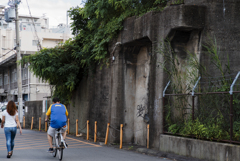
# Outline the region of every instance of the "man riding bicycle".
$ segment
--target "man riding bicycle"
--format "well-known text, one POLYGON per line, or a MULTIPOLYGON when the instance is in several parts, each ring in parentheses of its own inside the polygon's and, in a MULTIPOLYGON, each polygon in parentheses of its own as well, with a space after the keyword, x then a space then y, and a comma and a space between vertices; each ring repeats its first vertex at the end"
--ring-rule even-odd
POLYGON ((63 137, 65 140, 67 127, 66 124, 68 113, 66 106, 60 103, 59 98, 55 97, 54 99, 53 97, 53 104, 51 104, 46 114, 46 118, 45 121, 48 121, 50 116, 51 119, 50 124, 50 125, 48 129, 47 136, 50 147, 48 151, 49 152, 53 152, 52 138, 54 137, 55 133, 55 129, 63 128, 64 134, 63 132, 63 137))

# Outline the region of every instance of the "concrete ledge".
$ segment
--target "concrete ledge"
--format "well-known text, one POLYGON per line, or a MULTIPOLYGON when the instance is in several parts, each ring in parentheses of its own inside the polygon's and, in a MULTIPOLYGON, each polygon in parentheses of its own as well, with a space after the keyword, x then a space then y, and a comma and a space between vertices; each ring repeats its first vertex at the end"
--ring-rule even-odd
POLYGON ((207 141, 200 140, 181 137, 179 137, 168 135, 160 135, 160 146, 159 150, 165 152, 169 152, 174 153, 180 155, 197 158, 206 160, 211 161, 239 161, 240 159, 240 155, 239 150, 240 152, 240 146, 236 145, 207 141))

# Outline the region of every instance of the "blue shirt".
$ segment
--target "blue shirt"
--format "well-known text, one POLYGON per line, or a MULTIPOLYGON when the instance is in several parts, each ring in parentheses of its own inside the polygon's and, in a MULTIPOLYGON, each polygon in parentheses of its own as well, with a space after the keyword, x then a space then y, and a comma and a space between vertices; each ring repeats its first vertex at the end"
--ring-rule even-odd
POLYGON ((46 114, 48 117, 50 114, 51 119, 50 126, 53 128, 60 128, 66 125, 67 118, 68 114, 68 112, 65 105, 58 103, 54 103, 56 104, 52 104, 49 108, 46 114))

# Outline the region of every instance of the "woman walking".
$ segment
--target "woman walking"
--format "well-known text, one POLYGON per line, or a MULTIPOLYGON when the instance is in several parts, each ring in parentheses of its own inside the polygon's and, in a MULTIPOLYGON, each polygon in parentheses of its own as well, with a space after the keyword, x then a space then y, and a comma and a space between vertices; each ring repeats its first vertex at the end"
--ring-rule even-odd
POLYGON ((17 109, 15 103, 13 101, 9 101, 7 105, 7 107, 5 111, 3 111, 2 118, 1 128, 5 127, 4 128, 4 129, 6 140, 7 152, 8 150, 7 158, 10 158, 12 156, 13 152, 14 144, 14 140, 17 130, 17 124, 20 129, 20 134, 22 134, 22 131, 18 117, 17 109))

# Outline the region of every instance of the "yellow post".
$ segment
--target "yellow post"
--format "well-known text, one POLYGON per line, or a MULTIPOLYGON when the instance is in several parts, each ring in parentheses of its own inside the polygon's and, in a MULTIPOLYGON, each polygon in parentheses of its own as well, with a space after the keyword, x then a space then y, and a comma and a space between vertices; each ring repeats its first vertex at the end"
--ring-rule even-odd
POLYGON ((78 134, 78 119, 76 119, 76 137, 78 134))
POLYGON ((31 131, 33 128, 33 121, 34 117, 32 117, 31 126, 31 131))
POLYGON ((45 122, 45 132, 47 132, 47 122, 45 122))
POLYGON ((120 149, 122 149, 122 144, 123 134, 123 130, 122 127, 123 129, 123 124, 121 124, 120 127, 120 149))
POLYGON ((105 144, 107 144, 108 139, 109 129, 110 123, 108 123, 107 126, 106 136, 105 140, 105 144))
POLYGON ((41 117, 39 117, 39 132, 41 129, 41 117))
POLYGON ((147 148, 149 148, 149 123, 147 126, 147 148))
POLYGON ((70 132, 69 133, 70 130, 70 125, 69 121, 70 121, 68 117, 68 135, 70 132))
POLYGON ((23 128, 25 128, 25 116, 23 116, 23 128))
POLYGON ((87 140, 89 140, 89 120, 87 120, 87 140))
POLYGON ((95 127, 94 138, 94 142, 96 142, 97 138, 97 121, 95 121, 95 127))

